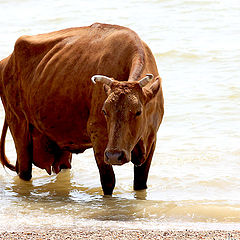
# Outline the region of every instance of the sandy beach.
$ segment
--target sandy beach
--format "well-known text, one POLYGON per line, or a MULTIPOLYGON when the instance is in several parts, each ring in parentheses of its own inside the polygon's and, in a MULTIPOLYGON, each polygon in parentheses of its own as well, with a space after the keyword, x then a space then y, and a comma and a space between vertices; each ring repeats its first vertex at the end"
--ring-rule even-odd
POLYGON ((166 230, 168 231, 150 230, 128 229, 124 229, 114 230, 107 228, 81 228, 77 230, 62 229, 33 231, 15 232, 0 232, 0 239, 10 239, 14 240, 21 239, 36 239, 40 240, 51 239, 109 239, 175 239, 183 239, 187 240, 194 239, 229 240, 235 240, 240 239, 240 231, 223 231, 219 230, 203 231, 196 231, 185 229, 187 230, 176 231, 166 230))

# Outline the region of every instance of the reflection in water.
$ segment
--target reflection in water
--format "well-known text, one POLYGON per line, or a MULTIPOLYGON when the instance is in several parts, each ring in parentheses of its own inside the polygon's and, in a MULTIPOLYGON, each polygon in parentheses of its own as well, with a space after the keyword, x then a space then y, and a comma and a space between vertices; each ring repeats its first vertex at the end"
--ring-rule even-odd
POLYGON ((46 200, 50 200, 54 198, 55 200, 58 198, 65 199, 69 198, 70 193, 72 189, 71 180, 71 174, 69 170, 64 170, 66 171, 63 171, 57 175, 49 176, 45 176, 36 178, 33 180, 29 181, 25 181, 21 180, 18 176, 14 177, 12 184, 10 186, 11 190, 15 193, 20 197, 26 197, 32 200, 37 199, 46 200))
MULTIPOLYGON (((38 177, 29 182, 21 180, 18 176, 14 177, 11 182, 6 185, 5 190, 10 194, 5 195, 11 200, 13 208, 23 209, 22 214, 29 214, 33 211, 39 211, 39 214, 60 214, 64 216, 70 214, 75 217, 92 219, 104 221, 106 220, 123 221, 132 221, 138 219, 150 218, 156 216, 156 211, 158 211, 157 215, 165 214, 158 210, 160 210, 162 203, 155 201, 150 202, 146 200, 147 192, 146 190, 132 192, 134 195, 133 199, 114 196, 103 196, 85 187, 77 186, 72 180, 73 177, 70 170, 65 170, 56 175, 49 176, 47 175, 38 177)), ((101 191, 100 187, 97 191, 101 191)))
POLYGON ((96 193, 90 194, 91 190, 83 187, 78 187, 71 183, 72 178, 70 170, 65 170, 57 175, 39 177, 29 182, 21 180, 18 176, 14 177, 12 181, 8 184, 5 189, 7 192, 11 192, 8 197, 11 198, 12 203, 15 207, 24 209, 25 210, 21 213, 28 214, 32 211, 48 212, 48 214, 56 214, 67 215, 71 212, 75 217, 99 220, 104 220, 131 221, 135 219, 147 217, 148 214, 145 209, 149 203, 143 199, 146 199, 146 190, 135 192, 135 199, 128 199, 117 197, 97 195, 96 193))
POLYGON ((145 189, 143 190, 141 190, 135 191, 135 196, 134 194, 135 199, 144 200, 148 199, 147 198, 147 190, 145 189))
MULTIPOLYGON (((5 185, 5 196, 3 200, 6 203, 0 207, 5 218, 10 218, 17 212, 22 221, 31 221, 29 216, 36 217, 33 224, 38 224, 41 219, 40 226, 47 226, 53 218, 58 227, 82 221, 81 219, 90 219, 100 221, 146 221, 168 221, 181 219, 187 221, 206 221, 207 219, 213 221, 230 221, 235 222, 240 221, 240 206, 236 205, 232 208, 220 201, 216 202, 194 201, 169 201, 151 200, 147 198, 148 190, 136 191, 130 191, 132 198, 121 193, 111 196, 102 196, 100 187, 94 190, 90 188, 81 186, 81 184, 76 185, 73 174, 71 170, 63 170, 60 174, 50 176, 46 175, 37 177, 29 182, 21 180, 17 177, 12 178, 10 182, 5 185), (59 217, 67 220, 59 223, 59 217)), ((14 221, 19 225, 19 219, 14 221)))

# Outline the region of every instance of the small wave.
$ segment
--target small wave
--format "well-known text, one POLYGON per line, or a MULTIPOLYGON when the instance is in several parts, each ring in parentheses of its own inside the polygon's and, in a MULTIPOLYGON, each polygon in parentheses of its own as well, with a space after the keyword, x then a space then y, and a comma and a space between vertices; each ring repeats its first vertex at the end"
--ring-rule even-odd
POLYGON ((194 0, 184 0, 186 1, 181 1, 177 2, 180 7, 180 5, 183 6, 207 6, 215 4, 217 4, 217 1, 213 0, 203 0, 205 1, 201 0, 202 1, 194 0))
POLYGON ((158 53, 155 54, 156 57, 167 58, 171 57, 172 58, 180 58, 186 60, 197 60, 201 59, 206 56, 201 55, 190 52, 179 51, 177 50, 169 50, 169 51, 158 53))

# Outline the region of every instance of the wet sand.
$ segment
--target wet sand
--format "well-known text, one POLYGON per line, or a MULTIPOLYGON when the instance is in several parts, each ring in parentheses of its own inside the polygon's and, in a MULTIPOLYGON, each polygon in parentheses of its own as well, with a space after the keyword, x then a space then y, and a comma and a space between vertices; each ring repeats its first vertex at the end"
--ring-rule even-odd
POLYGON ((48 230, 44 231, 42 230, 36 231, 14 232, 0 232, 0 239, 10 239, 14 240, 21 239, 35 239, 39 240, 52 239, 111 239, 175 239, 173 240, 180 239, 188 240, 192 239, 231 240, 236 240, 240 239, 240 231, 223 231, 219 230, 203 231, 186 230, 176 231, 169 230, 165 231, 153 230, 127 229, 113 230, 109 228, 81 228, 77 230, 62 229, 48 230))

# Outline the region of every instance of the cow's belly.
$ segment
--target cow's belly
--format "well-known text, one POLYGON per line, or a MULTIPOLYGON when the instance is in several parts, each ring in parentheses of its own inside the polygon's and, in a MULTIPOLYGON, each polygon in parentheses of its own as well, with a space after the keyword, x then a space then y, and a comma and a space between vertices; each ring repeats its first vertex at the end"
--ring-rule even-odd
POLYGON ((87 123, 89 116, 89 110, 87 105, 81 104, 77 104, 77 102, 61 101, 58 99, 54 101, 45 102, 40 104, 35 104, 35 108, 31 110, 31 121, 34 126, 43 134, 48 136, 52 140, 57 143, 60 148, 68 150, 74 152, 81 152, 86 149, 91 147, 91 142, 87 132, 87 123))

